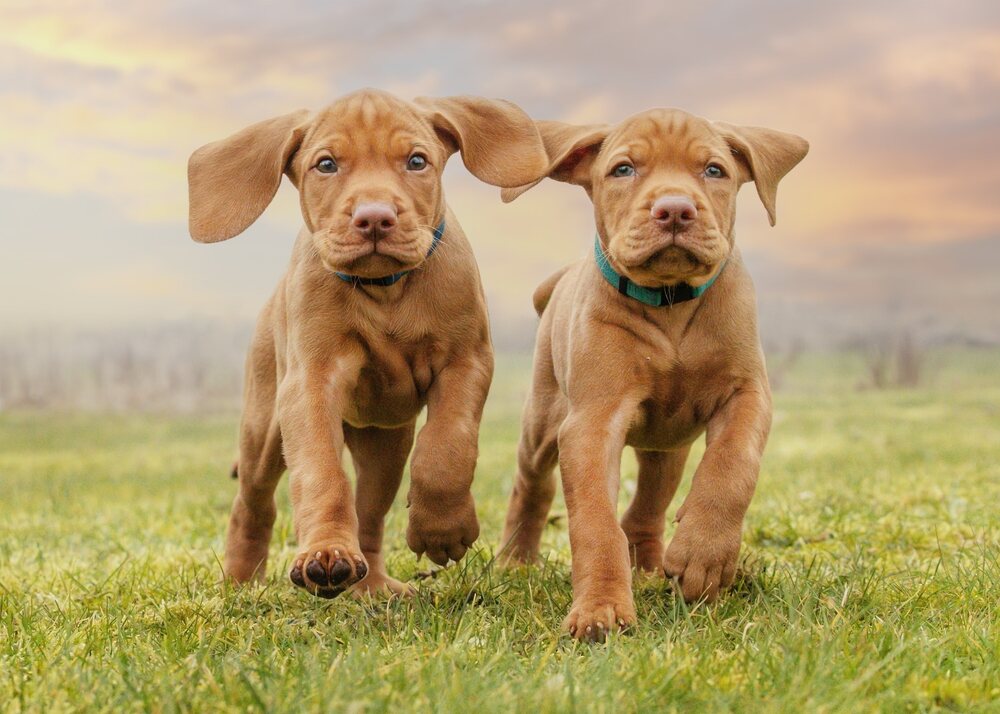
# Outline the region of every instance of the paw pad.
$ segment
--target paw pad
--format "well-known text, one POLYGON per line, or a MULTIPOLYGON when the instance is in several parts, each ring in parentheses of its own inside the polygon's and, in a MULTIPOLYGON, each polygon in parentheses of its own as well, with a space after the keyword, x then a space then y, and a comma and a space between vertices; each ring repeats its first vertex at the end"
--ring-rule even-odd
POLYGON ((367 575, 369 569, 363 558, 356 556, 353 560, 343 557, 340 550, 325 551, 317 550, 311 555, 301 555, 295 562, 289 573, 289 578, 293 584, 308 591, 314 595, 326 599, 335 598, 367 575))

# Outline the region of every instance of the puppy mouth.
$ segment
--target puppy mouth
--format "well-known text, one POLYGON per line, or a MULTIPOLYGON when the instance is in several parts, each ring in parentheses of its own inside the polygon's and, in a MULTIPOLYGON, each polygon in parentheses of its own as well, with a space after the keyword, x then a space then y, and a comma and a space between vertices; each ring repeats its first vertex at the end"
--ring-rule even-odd
POLYGON ((326 268, 332 271, 368 278, 382 277, 401 271, 414 269, 422 263, 426 256, 427 248, 419 238, 405 239, 394 238, 378 240, 360 239, 353 237, 328 235, 318 242, 322 260, 326 268))
POLYGON ((695 264, 704 264, 710 260, 706 253, 704 240, 696 239, 685 233, 667 233, 651 241, 642 241, 641 245, 634 247, 628 246, 618 254, 623 267, 630 268, 647 267, 651 264, 663 261, 676 262, 686 261, 695 264))
POLYGON ((624 241, 622 247, 614 250, 616 261, 628 276, 639 284, 657 285, 670 285, 708 275, 725 256, 720 254, 720 244, 717 236, 710 232, 697 234, 686 231, 673 233, 657 231, 655 237, 636 236, 631 240, 624 241))

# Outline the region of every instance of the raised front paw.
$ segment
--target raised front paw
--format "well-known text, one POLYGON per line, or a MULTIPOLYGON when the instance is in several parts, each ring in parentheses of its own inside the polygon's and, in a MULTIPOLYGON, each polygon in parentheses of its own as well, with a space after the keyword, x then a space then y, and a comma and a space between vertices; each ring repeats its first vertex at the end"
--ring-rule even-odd
POLYGON ((411 499, 407 535, 407 543, 410 549, 419 556, 425 553, 430 560, 439 565, 446 565, 449 560, 459 561, 479 536, 479 526, 471 493, 466 495, 455 504, 450 506, 447 500, 436 502, 426 499, 411 499))
POLYGON ((636 623, 636 614, 631 594, 627 597, 582 597, 574 600, 570 613, 563 622, 563 628, 578 641, 603 642, 610 633, 623 631, 636 623))
POLYGON ((741 541, 741 525, 720 527, 717 519, 710 513, 703 514, 693 510, 686 511, 683 507, 678 513, 679 523, 675 534, 664 556, 663 565, 667 578, 677 578, 685 601, 690 602, 702 599, 711 603, 717 598, 720 590, 730 586, 734 579, 741 541))
POLYGON ((365 578, 368 572, 368 564, 359 549, 333 543, 316 543, 299 553, 289 574, 292 583, 319 597, 330 599, 334 598, 365 578))

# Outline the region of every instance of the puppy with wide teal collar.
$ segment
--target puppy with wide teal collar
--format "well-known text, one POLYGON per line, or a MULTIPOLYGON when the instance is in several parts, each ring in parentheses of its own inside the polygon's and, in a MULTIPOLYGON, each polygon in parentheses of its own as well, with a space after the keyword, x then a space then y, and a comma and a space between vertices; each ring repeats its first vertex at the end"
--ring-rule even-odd
MULTIPOLYGON (((549 278, 534 294, 540 316, 533 377, 518 450, 518 466, 502 542, 505 562, 534 561, 555 489, 554 468, 558 463, 568 512, 574 598, 564 627, 575 638, 598 641, 636 621, 631 568, 667 575, 685 600, 714 599, 733 581, 740 547, 742 523, 754 490, 771 419, 770 392, 757 330, 754 288, 735 244, 736 193, 741 185, 752 180, 773 224, 777 182, 807 154, 807 142, 796 136, 766 129, 714 123, 676 110, 652 110, 613 126, 577 127, 556 122, 537 122, 551 162, 547 176, 582 186, 593 200, 597 237, 593 253, 549 278), (664 548, 665 514, 677 488, 692 442, 705 433, 706 449, 689 494, 674 516, 677 526, 669 546, 664 548), (633 447, 640 467, 635 496, 620 522, 616 511, 622 450, 633 447)), ((509 201, 540 180, 503 193, 509 201)))

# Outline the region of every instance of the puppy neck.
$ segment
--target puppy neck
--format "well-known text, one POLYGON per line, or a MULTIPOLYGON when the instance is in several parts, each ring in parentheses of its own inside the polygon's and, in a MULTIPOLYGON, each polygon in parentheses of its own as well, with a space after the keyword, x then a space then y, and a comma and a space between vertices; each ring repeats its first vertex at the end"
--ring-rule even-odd
POLYGON ((698 299, 710 289, 725 269, 728 259, 718 268, 709 280, 699 286, 695 286, 682 282, 675 285, 652 288, 636 284, 627 277, 618 273, 611 264, 601 245, 599 237, 595 237, 595 261, 601 274, 607 282, 617 289, 619 293, 652 307, 664 307, 671 308, 676 305, 698 299))

